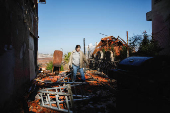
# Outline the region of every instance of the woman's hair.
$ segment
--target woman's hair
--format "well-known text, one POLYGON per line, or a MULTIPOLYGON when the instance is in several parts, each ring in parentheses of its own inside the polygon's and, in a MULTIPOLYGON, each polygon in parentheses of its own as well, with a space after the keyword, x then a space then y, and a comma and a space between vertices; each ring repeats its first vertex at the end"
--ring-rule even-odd
POLYGON ((80 45, 76 45, 75 49, 80 48, 82 47, 80 45))

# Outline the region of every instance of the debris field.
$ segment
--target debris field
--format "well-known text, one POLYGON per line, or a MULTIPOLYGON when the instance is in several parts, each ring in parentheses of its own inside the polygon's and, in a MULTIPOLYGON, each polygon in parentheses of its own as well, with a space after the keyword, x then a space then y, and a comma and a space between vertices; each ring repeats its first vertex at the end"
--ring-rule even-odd
MULTIPOLYGON (((82 88, 84 90, 86 95, 90 98, 79 101, 74 101, 74 107, 69 109, 71 109, 74 113, 111 113, 116 112, 116 92, 115 94, 116 86, 116 80, 109 78, 108 76, 101 72, 99 72, 95 70, 86 70, 85 72, 85 76, 86 80, 84 85, 80 87, 76 87, 75 91, 79 92, 82 88)), ((47 88, 51 88, 58 87, 60 86, 58 82, 68 71, 61 71, 59 75, 61 76, 59 76, 52 73, 48 72, 39 73, 37 77, 33 80, 32 85, 29 90, 29 92, 26 96, 27 98, 27 102, 29 110, 29 112, 38 113, 58 113, 62 112, 60 110, 56 110, 42 106, 42 103, 39 95, 38 94, 39 90, 47 88)), ((77 73, 77 78, 76 82, 81 82, 81 78, 80 73, 77 73)), ((59 104, 60 109, 67 109, 64 104, 59 104)), ((60 101, 64 101, 65 97, 60 95, 59 99, 60 101)), ((72 81, 71 80, 71 76, 67 78, 63 78, 69 80, 68 82, 72 81)), ((53 108, 57 106, 57 104, 52 104, 53 108)), ((74 88, 70 90, 74 93, 74 88)), ((53 98, 52 94, 49 98, 53 98)), ((67 84, 67 82, 64 83, 67 84)))

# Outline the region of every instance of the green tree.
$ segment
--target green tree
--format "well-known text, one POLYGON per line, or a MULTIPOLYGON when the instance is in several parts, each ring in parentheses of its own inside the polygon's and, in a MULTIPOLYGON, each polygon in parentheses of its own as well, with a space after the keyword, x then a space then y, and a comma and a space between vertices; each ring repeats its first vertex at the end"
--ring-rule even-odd
POLYGON ((143 31, 143 36, 139 35, 135 36, 130 39, 130 45, 132 49, 136 49, 137 51, 135 54, 132 55, 143 56, 154 56, 158 55, 161 50, 162 50, 158 45, 157 41, 154 41, 153 38, 152 38, 148 36, 146 30, 144 33, 143 31), (137 50, 136 48, 137 48, 139 49, 137 50))
POLYGON ((64 60, 67 64, 69 61, 69 57, 70 59, 71 52, 68 52, 68 53, 64 55, 64 60))
POLYGON ((148 52, 150 48, 149 49, 150 43, 150 39, 149 41, 148 36, 145 31, 143 34, 143 38, 144 37, 141 43, 140 44, 139 48, 139 52, 143 53, 147 53, 148 52))
POLYGON ((138 48, 140 44, 142 41, 142 35, 136 35, 132 37, 131 37, 129 41, 129 45, 132 51, 138 51, 138 48))
POLYGON ((47 64, 46 69, 49 70, 51 70, 52 72, 53 66, 53 62, 51 61, 48 63, 47 64))

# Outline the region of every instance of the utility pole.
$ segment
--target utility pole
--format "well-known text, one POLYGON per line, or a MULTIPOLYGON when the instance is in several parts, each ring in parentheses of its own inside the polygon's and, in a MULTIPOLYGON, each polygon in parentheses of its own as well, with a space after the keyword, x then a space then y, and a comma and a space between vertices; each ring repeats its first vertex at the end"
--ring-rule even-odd
POLYGON ((107 41, 107 47, 106 51, 108 51, 108 38, 107 41))
POLYGON ((89 50, 90 52, 89 48, 89 44, 88 47, 88 60, 89 58, 89 50))
POLYGON ((84 56, 85 54, 85 37, 83 41, 84 41, 84 56))
POLYGON ((127 57, 129 57, 129 52, 128 39, 128 30, 127 32, 127 57))

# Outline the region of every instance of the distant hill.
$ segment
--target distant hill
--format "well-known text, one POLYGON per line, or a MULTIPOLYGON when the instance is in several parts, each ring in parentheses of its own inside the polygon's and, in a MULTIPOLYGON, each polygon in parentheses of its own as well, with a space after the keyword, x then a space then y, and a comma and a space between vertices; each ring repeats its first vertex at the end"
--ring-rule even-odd
POLYGON ((38 58, 49 58, 53 57, 53 54, 48 54, 38 53, 38 58))

